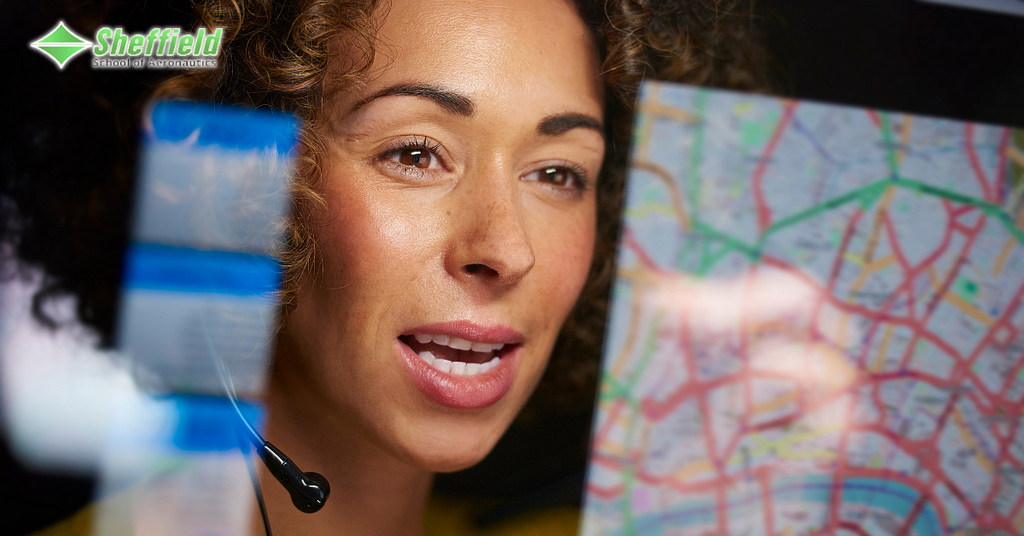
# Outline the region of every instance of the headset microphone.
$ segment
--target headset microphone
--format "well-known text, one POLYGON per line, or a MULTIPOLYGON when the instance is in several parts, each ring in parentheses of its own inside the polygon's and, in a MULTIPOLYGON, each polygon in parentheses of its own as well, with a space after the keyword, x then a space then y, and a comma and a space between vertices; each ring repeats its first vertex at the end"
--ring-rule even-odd
POLYGON ((315 472, 304 473, 282 452, 270 443, 263 440, 262 445, 257 444, 257 452, 271 473, 286 489, 289 493, 293 503, 301 512, 312 513, 319 511, 324 505, 330 493, 330 487, 325 477, 315 472))
MULTIPOLYGON (((315 513, 324 506, 330 493, 330 485, 324 476, 315 472, 302 472, 295 463, 280 450, 262 437, 249 422, 238 405, 237 397, 231 377, 223 361, 215 351, 207 337, 207 343, 215 361, 220 382, 242 425, 241 430, 251 443, 255 446, 257 453, 269 471, 287 490, 295 507, 305 513, 315 513)), ((250 465, 266 528, 269 535, 269 525, 255 475, 250 465)))

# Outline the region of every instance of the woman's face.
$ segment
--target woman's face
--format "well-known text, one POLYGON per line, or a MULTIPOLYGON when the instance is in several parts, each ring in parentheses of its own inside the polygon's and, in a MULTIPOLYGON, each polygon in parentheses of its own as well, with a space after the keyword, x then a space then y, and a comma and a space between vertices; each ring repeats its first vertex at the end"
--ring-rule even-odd
POLYGON ((582 289, 592 257, 596 214, 594 186, 604 156, 602 89, 595 46, 571 2, 545 0, 481 2, 434 0, 394 0, 378 35, 375 63, 361 84, 343 91, 329 106, 324 134, 328 149, 321 191, 327 206, 316 214, 318 251, 323 270, 301 282, 297 306, 287 324, 274 381, 310 392, 320 411, 345 428, 336 433, 357 433, 405 461, 433 471, 455 470, 479 461, 493 446, 530 395, 543 372, 558 331, 582 289))

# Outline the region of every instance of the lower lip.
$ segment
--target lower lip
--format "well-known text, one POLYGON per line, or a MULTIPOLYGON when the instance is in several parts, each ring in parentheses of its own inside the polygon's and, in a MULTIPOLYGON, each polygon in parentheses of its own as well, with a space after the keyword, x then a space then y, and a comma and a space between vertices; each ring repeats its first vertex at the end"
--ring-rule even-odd
POLYGON ((415 354, 411 348, 400 340, 396 340, 398 351, 406 367, 410 372, 416 385, 427 397, 444 406, 457 409, 478 409, 490 406, 499 401, 510 389, 514 379, 517 360, 522 346, 518 345, 510 350, 502 353, 499 363, 487 372, 470 376, 455 375, 442 372, 429 365, 415 354))

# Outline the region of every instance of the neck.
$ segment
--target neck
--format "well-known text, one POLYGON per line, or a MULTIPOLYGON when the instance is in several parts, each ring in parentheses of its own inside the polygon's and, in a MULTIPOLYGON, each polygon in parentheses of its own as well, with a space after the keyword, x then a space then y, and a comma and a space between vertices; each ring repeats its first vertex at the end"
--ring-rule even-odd
MULTIPOLYGON (((284 452, 304 471, 313 471, 323 474, 330 482, 331 494, 323 509, 313 514, 303 513, 294 507, 287 492, 260 463, 259 477, 273 534, 279 536, 306 534, 383 535, 422 535, 425 504, 431 489, 433 474, 399 460, 364 437, 355 427, 353 423, 321 411, 308 411, 309 407, 316 407, 307 387, 296 385, 284 374, 274 374, 266 399, 269 415, 266 438, 284 452)), ((254 513, 251 534, 260 536, 265 532, 257 509, 254 513)))

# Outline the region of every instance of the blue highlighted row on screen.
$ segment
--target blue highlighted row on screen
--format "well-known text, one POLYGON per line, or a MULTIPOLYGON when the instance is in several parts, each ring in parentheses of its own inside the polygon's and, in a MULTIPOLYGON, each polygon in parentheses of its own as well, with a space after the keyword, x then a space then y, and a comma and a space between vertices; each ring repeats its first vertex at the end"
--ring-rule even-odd
POLYGON ((164 141, 182 141, 198 133, 194 143, 199 146, 216 146, 229 149, 247 150, 258 149, 275 149, 280 154, 290 154, 297 143, 297 121, 293 116, 283 112, 180 101, 164 101, 154 105, 150 112, 153 139, 164 141))
POLYGON ((230 450, 241 447, 247 449, 248 443, 243 416, 248 424, 258 429, 262 428, 264 413, 263 408, 259 405, 239 400, 237 412, 227 397, 206 395, 172 395, 166 398, 174 404, 177 420, 172 443, 181 450, 205 452, 230 450))
POLYGON ((127 254, 123 288, 128 289, 140 289, 223 294, 246 296, 268 295, 278 290, 281 279, 281 267, 274 257, 240 252, 198 250, 189 248, 145 243, 132 243, 127 254))

